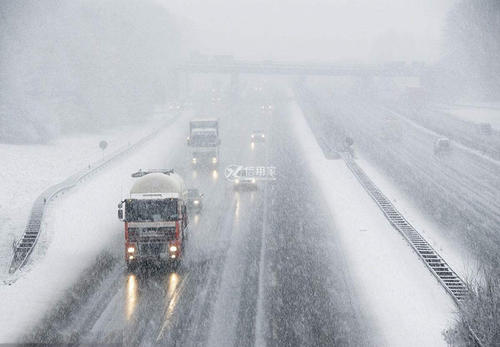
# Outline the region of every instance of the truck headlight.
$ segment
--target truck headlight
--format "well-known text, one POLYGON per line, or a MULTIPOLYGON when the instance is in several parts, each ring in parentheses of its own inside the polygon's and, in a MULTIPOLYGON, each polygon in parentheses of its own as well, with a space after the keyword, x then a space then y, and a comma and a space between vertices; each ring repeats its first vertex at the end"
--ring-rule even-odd
POLYGON ((177 251, 177 247, 175 245, 171 245, 173 246, 170 246, 169 251, 173 253, 177 251))
POLYGON ((133 247, 128 247, 127 250, 128 253, 134 253, 135 252, 135 248, 133 247))
POLYGON ((215 157, 212 158, 212 163, 215 164, 217 163, 217 158, 215 157))
POLYGON ((194 200, 193 204, 194 203, 196 205, 200 204, 199 203, 199 200, 194 200))

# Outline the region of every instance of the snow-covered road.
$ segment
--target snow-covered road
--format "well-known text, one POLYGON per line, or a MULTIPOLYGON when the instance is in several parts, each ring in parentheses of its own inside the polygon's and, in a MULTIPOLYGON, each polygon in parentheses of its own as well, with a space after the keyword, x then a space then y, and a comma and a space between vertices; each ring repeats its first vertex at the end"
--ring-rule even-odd
POLYGON ((45 233, 33 258, 37 259, 13 286, 0 286, 0 303, 7 313, 0 318, 0 342, 12 342, 39 327, 40 319, 45 318, 45 342, 76 340, 83 343, 166 344, 211 345, 394 345, 444 345, 441 333, 451 324, 453 303, 399 234, 391 227, 342 161, 326 160, 297 104, 286 99, 274 100, 274 112, 260 112, 260 100, 243 100, 220 109, 222 144, 219 171, 192 169, 184 139, 191 114, 186 114, 156 138, 128 157, 115 163, 51 205, 45 220, 45 233), (130 173, 142 167, 173 167, 186 179, 188 186, 198 187, 206 196, 202 213, 191 217, 192 231, 182 267, 176 272, 165 269, 128 274, 122 261, 123 245, 123 226, 116 217, 116 204, 125 196, 132 182, 130 173), (119 260, 102 282, 89 293, 89 299, 66 316, 53 315, 55 306, 99 254, 106 250, 112 252, 119 260), (257 191, 234 191, 223 175, 224 168, 232 163, 253 166, 276 166, 277 182, 263 183, 257 191), (265 130, 267 141, 250 146, 249 136, 253 129, 265 130))
MULTIPOLYGON (((2 311, 0 318, 0 341, 9 342, 29 331, 38 320, 65 295, 66 291, 95 260, 97 255, 113 246, 112 250, 121 253, 121 248, 114 248, 121 243, 121 225, 116 217, 116 205, 125 194, 132 181, 130 173, 142 167, 155 166, 158 161, 163 159, 168 151, 162 150, 182 140, 184 134, 174 130, 187 127, 186 117, 178 120, 153 140, 129 156, 115 163, 92 179, 78 186, 68 194, 63 195, 50 204, 43 222, 40 240, 32 255, 28 265, 16 275, 19 279, 11 285, 0 285, 0 304, 2 311)), ((60 162, 59 158, 53 158, 53 162, 60 162)))
POLYGON ((453 264, 464 277, 477 274, 477 262, 495 258, 500 241, 496 232, 500 216, 500 189, 500 166, 456 145, 449 154, 437 155, 433 154, 433 144, 438 136, 434 132, 423 130, 421 126, 413 126, 411 122, 395 120, 401 129, 401 136, 389 138, 383 131, 386 120, 390 113, 361 99, 357 104, 353 102, 354 98, 343 95, 325 95, 323 90, 316 89, 310 96, 311 101, 318 107, 317 113, 323 114, 315 120, 322 128, 327 129, 334 124, 341 127, 354 138, 356 150, 364 161, 367 171, 372 167, 390 184, 384 186, 393 192, 388 197, 409 201, 403 205, 414 207, 420 215, 417 219, 431 221, 432 227, 427 223, 425 230, 427 239, 436 241, 435 246, 441 253, 451 255, 453 264))
POLYGON ((295 134, 302 146, 305 157, 322 189, 333 214, 342 245, 343 251, 347 259, 347 271, 350 272, 362 301, 363 313, 367 318, 376 322, 376 330, 380 335, 382 345, 401 346, 431 346, 446 345, 441 333, 452 323, 454 306, 451 299, 411 249, 404 239, 391 226, 382 213, 341 160, 326 160, 298 106, 292 104, 292 115, 295 126, 295 134))

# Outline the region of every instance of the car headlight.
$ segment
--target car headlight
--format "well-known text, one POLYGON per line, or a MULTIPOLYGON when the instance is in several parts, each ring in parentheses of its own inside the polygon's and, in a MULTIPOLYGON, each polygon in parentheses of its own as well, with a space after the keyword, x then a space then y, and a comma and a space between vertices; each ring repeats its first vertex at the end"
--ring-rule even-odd
POLYGON ((215 157, 212 158, 212 162, 213 164, 217 163, 217 158, 215 157))
POLYGON ((251 183, 256 183, 256 179, 254 178, 252 178, 251 181, 251 183))
POLYGON ((240 180, 239 179, 235 179, 234 183, 235 182, 237 184, 241 183, 240 182, 240 180))
POLYGON ((251 135, 252 140, 255 136, 253 135, 251 135))
POLYGON ((265 135, 263 134, 260 136, 263 138, 265 138, 265 135))
POLYGON ((196 158, 192 158, 192 162, 195 163, 197 162, 197 159, 196 158))
POLYGON ((200 204, 199 203, 199 200, 195 200, 193 203, 196 205, 200 204))
POLYGON ((177 251, 177 247, 175 245, 171 245, 173 246, 170 246, 169 251, 172 252, 172 253, 177 251))
POLYGON ((135 252, 135 248, 133 247, 128 247, 127 250, 128 253, 134 253, 135 252))

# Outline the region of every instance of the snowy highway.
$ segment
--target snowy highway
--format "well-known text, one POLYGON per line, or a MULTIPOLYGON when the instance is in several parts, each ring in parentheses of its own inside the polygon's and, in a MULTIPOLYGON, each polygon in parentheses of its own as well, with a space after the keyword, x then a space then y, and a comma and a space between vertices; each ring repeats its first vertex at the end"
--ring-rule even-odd
POLYGON ((411 346, 500 346, 500 44, 500 0, 356 0, 233 1, 207 0, 79 0, 65 1, 0 0, 0 206, 0 345, 151 346, 411 346))
MULTIPOLYGON (((489 237, 495 233, 500 219, 500 189, 500 166, 488 158, 457 146, 453 147, 451 153, 433 154, 433 144, 438 136, 422 127, 412 125, 403 118, 395 116, 402 134, 399 138, 389 138, 382 136, 370 136, 371 132, 378 131, 381 135, 389 117, 395 117, 393 112, 368 102, 360 103, 346 102, 346 98, 336 96, 326 99, 324 94, 322 98, 314 100, 324 113, 333 116, 330 120, 324 119, 323 127, 327 129, 337 124, 354 137, 360 155, 368 160, 394 182, 396 186, 420 206, 433 219, 446 226, 434 231, 441 237, 447 238, 451 246, 466 254, 475 254, 476 259, 494 257, 498 246, 493 245, 499 240, 489 237), (455 228, 458 232, 445 231, 455 228), (491 247, 483 247, 488 243, 491 247)), ((469 271, 474 271, 475 261, 471 264, 459 264, 460 269, 469 267, 469 271)))
MULTIPOLYGON (((69 307, 70 316, 58 314, 54 307, 57 297, 46 308, 49 313, 27 339, 50 342, 68 341, 84 343, 122 343, 126 345, 207 345, 211 346, 340 345, 443 345, 442 331, 450 324, 453 303, 399 235, 395 232, 342 162, 329 160, 324 157, 297 104, 289 98, 274 96, 272 112, 261 112, 262 99, 242 97, 237 103, 222 103, 214 108, 220 117, 222 138, 221 159, 217 170, 194 168, 181 131, 172 137, 174 130, 184 127, 195 112, 189 110, 172 126, 164 131, 149 145, 130 156, 144 165, 173 168, 185 177, 188 187, 197 187, 205 195, 203 212, 191 215, 188 245, 181 267, 176 270, 163 267, 143 268, 129 274, 122 259, 123 245, 122 226, 115 219, 113 198, 119 191, 123 195, 131 181, 129 171, 138 169, 133 160, 125 159, 83 185, 54 207, 47 226, 60 248, 65 241, 57 236, 74 218, 84 225, 86 219, 94 217, 91 245, 96 243, 100 227, 108 226, 106 241, 98 250, 81 252, 82 256, 109 249, 117 259, 98 286, 89 291, 88 298, 69 307), (276 167, 278 180, 260 182, 257 190, 235 190, 224 177, 224 168, 232 164, 276 167), (108 191, 112 194, 102 202, 110 205, 102 216, 93 215, 75 202, 98 191, 108 191), (250 135, 254 129, 265 131, 267 142, 250 144, 250 135), (112 183, 117 173, 125 178, 112 183)), ((49 246, 47 256, 39 256, 48 265, 56 259, 54 246, 49 246)), ((70 263, 54 268, 61 275, 79 267, 70 263)), ((76 247, 87 237, 84 227, 80 226, 76 247)), ((41 265, 33 270, 44 271, 41 265)), ((22 279, 14 285, 24 285, 22 279)))
MULTIPOLYGON (((232 163, 243 163, 247 165, 267 165, 277 163, 278 182, 265 183, 256 191, 233 191, 232 185, 224 179, 219 171, 192 169, 183 142, 173 146, 176 153, 160 165, 175 168, 186 176, 189 186, 196 186, 206 194, 205 207, 201 214, 191 217, 192 228, 184 264, 176 273, 163 269, 129 274, 123 271, 124 264, 120 262, 87 304, 75 313, 73 321, 55 325, 59 336, 72 336, 78 331, 78 340, 84 342, 123 342, 128 345, 158 343, 170 345, 250 345, 259 344, 277 345, 287 341, 291 345, 359 344, 368 336, 361 331, 359 311, 344 269, 336 264, 344 262, 335 244, 322 242, 331 239, 332 222, 326 210, 318 216, 318 202, 313 200, 314 194, 298 183, 305 178, 301 163, 297 163, 296 148, 283 126, 283 121, 288 116, 285 103, 274 115, 260 113, 260 104, 243 105, 222 118, 223 147, 220 168, 232 163), (252 128, 266 129, 270 140, 250 146, 249 134, 252 128), (241 122, 247 122, 249 126, 241 127, 241 122)), ((113 247, 121 248, 123 244, 119 243, 113 247)))

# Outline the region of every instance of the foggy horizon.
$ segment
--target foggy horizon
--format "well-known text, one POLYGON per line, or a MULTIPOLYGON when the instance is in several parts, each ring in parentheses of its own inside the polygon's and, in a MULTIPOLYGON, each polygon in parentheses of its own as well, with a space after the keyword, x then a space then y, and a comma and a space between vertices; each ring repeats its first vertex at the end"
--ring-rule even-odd
POLYGON ((352 61, 366 62, 401 61, 419 61, 434 62, 443 55, 443 32, 448 11, 457 0, 435 1, 407 1, 389 0, 379 1, 359 0, 355 1, 337 0, 309 1, 305 0, 285 1, 226 1, 220 0, 202 1, 173 1, 155 0, 184 22, 195 43, 193 49, 209 55, 218 54, 228 54, 243 59, 297 61, 339 62, 352 61))
POLYGON ((500 346, 500 0, 0 0, 0 316, 0 345, 71 345, 252 347, 297 346, 393 346, 397 347, 500 346))

